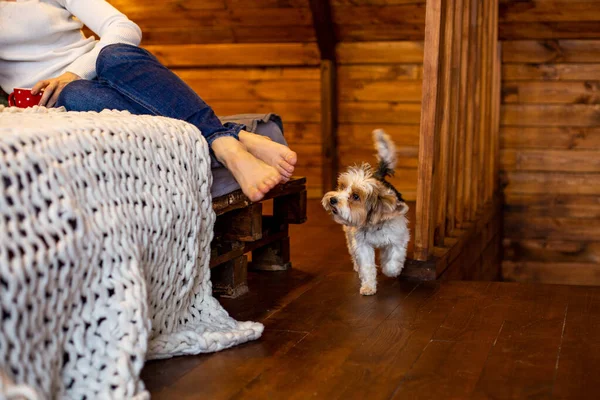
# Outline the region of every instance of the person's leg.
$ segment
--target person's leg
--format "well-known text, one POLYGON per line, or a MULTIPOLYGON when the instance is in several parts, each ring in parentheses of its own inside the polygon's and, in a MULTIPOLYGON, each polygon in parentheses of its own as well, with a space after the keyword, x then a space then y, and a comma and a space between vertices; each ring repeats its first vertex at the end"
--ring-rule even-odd
POLYGON ((84 79, 71 82, 62 90, 57 100, 55 107, 65 107, 67 111, 94 111, 99 112, 106 109, 117 110, 121 111, 125 110, 138 115, 154 115, 154 113, 137 103, 133 102, 105 84, 101 83, 96 80, 82 80, 84 79))
POLYGON ((235 124, 223 125, 212 110, 192 89, 147 51, 135 46, 124 44, 113 44, 103 48, 99 54, 96 64, 96 70, 99 82, 105 84, 117 91, 123 96, 142 106, 153 114, 187 121, 198 127, 210 145, 215 138, 222 136, 237 136, 243 125, 235 124))
POLYGON ((100 52, 97 63, 97 71, 100 81, 106 83, 127 97, 160 115, 184 120, 193 124, 200 129, 215 152, 213 141, 217 138, 225 136, 237 137, 251 154, 268 164, 276 168, 284 179, 289 179, 294 169, 297 159, 296 153, 285 146, 271 141, 267 138, 242 130, 243 126, 236 124, 227 124, 223 126, 213 111, 189 86, 162 64, 151 54, 145 50, 134 46, 123 44, 114 44, 106 47, 100 52))

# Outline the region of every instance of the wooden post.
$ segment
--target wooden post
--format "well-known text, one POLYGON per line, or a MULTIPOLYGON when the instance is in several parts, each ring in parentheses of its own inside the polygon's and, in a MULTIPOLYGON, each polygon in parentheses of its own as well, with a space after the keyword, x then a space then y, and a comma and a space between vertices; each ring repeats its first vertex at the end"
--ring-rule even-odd
POLYGON ((496 194, 499 188, 499 158, 500 134, 501 84, 502 44, 496 40, 496 56, 494 70, 495 70, 494 83, 494 97, 495 101, 492 113, 492 131, 494 135, 493 138, 492 162, 492 166, 491 170, 492 174, 492 190, 494 195, 496 194))
POLYGON ((330 2, 329 0, 309 0, 311 12, 313 17, 313 23, 321 57, 321 122, 322 144, 322 182, 324 191, 333 189, 336 185, 338 169, 337 129, 338 117, 338 110, 336 64, 335 48, 337 40, 335 35, 330 2))
POLYGON ((454 229, 455 225, 456 200, 458 195, 457 184, 457 177, 459 166, 458 159, 461 148, 459 146, 459 120, 463 112, 459 105, 462 81, 462 75, 461 77, 463 58, 462 44, 464 9, 462 0, 455 1, 453 40, 453 56, 451 66, 451 72, 450 125, 450 141, 449 145, 450 153, 448 177, 448 194, 445 230, 446 235, 450 235, 454 229))
POLYGON ((222 239, 246 242, 259 240, 262 236, 262 203, 253 203, 244 208, 233 210, 222 215, 215 223, 215 236, 222 239))
POLYGON ((214 284, 213 288, 216 293, 224 297, 235 298, 240 296, 248 292, 247 279, 247 258, 244 254, 220 265, 219 267, 211 270, 212 278, 214 284))
POLYGON ((468 68, 469 68, 467 86, 466 128, 465 145, 463 150, 465 158, 465 167, 463 183, 463 224, 460 226, 463 227, 464 223, 472 221, 471 211, 472 207, 472 195, 471 191, 473 175, 473 155, 475 122, 474 117, 476 110, 475 106, 476 86, 475 82, 477 78, 478 72, 476 67, 478 55, 477 50, 477 30, 478 0, 469 0, 471 3, 470 15, 468 68))
POLYGON ((488 49, 487 66, 487 93, 488 99, 486 105, 486 113, 487 117, 485 129, 487 133, 486 158, 484 160, 484 171, 483 178, 485 190, 483 194, 486 203, 492 200, 492 191, 490 186, 491 182, 488 178, 490 174, 488 166, 491 157, 492 159, 494 134, 491 128, 493 117, 494 89, 494 62, 497 49, 494 40, 494 35, 497 28, 494 22, 494 16, 496 12, 496 1, 492 0, 490 6, 488 17, 488 38, 487 45, 488 49))
POLYGON ((436 219, 433 199, 437 197, 435 174, 434 162, 437 158, 439 153, 439 136, 436 134, 439 122, 438 116, 439 110, 440 66, 440 62, 443 14, 442 0, 429 0, 426 5, 426 17, 424 51, 422 105, 421 114, 417 193, 414 259, 422 261, 428 260, 433 251, 433 231, 436 219))
POLYGON ((285 237, 280 240, 271 243, 256 249, 252 253, 252 261, 249 268, 256 270, 277 271, 282 271, 291 268, 290 255, 290 250, 289 237, 285 237))
POLYGON ((321 60, 321 125, 322 147, 322 182, 324 191, 332 190, 336 187, 338 171, 337 123, 337 87, 336 66, 334 60, 321 60))
POLYGON ((442 52, 440 56, 440 89, 439 87, 441 105, 438 118, 441 118, 438 135, 440 143, 439 157, 434 162, 437 180, 434 185, 437 187, 437 197, 435 200, 436 213, 437 218, 434 233, 434 244, 443 246, 444 243, 448 194, 450 188, 448 184, 451 164, 451 136, 454 133, 451 125, 452 115, 455 111, 452 106, 453 87, 452 64, 453 60, 457 58, 454 54, 455 49, 454 42, 454 35, 455 23, 454 18, 455 6, 453 1, 445 1, 443 6, 445 15, 444 18, 444 33, 440 48, 442 52))
POLYGON ((307 191, 304 190, 299 192, 288 195, 275 198, 273 206, 274 210, 273 214, 276 218, 281 219, 283 223, 294 224, 303 224, 307 219, 307 191))
POLYGON ((464 191, 464 185, 466 174, 466 156, 465 152, 468 112, 467 114, 468 89, 470 81, 470 73, 471 69, 469 65, 470 33, 471 0, 463 0, 463 14, 461 39, 462 43, 461 51, 460 72, 460 88, 458 104, 459 114, 457 132, 458 130, 457 145, 458 149, 456 163, 457 164, 455 190, 456 190, 455 211, 455 223, 450 227, 453 231, 456 227, 460 227, 465 221, 465 209, 463 204, 465 200, 464 191))
POLYGON ((494 8, 492 24, 492 52, 493 50, 492 67, 493 71, 492 78, 492 99, 490 123, 490 131, 492 136, 490 156, 489 177, 489 195, 491 199, 496 194, 498 187, 498 172, 499 136, 500 111, 501 97, 501 45, 498 40, 498 19, 499 7, 498 0, 494 0, 494 8))
POLYGON ((445 16, 442 22, 444 28, 440 46, 440 77, 438 93, 440 105, 437 116, 440 120, 438 128, 440 130, 434 133, 439 137, 439 156, 434 161, 434 175, 436 179, 434 184, 437 195, 434 202, 436 220, 434 230, 434 237, 433 242, 435 246, 442 245, 445 233, 445 226, 446 210, 449 149, 450 123, 450 102, 451 68, 453 44, 452 42, 453 28, 453 7, 451 2, 445 1, 441 3, 443 8, 442 12, 445 16))
POLYGON ((474 63, 476 68, 474 90, 474 111, 472 116, 473 122, 473 136, 472 155, 471 172, 470 211, 469 213, 471 221, 476 222, 477 212, 479 208, 478 188, 479 184, 479 177, 481 173, 479 160, 481 151, 481 133, 480 125, 482 116, 481 112, 482 108, 482 92, 483 76, 482 72, 483 56, 482 52, 483 40, 483 18, 485 3, 489 0, 477 0, 478 6, 476 18, 475 58, 474 63))
POLYGON ((489 78, 489 74, 491 70, 489 62, 491 51, 489 43, 490 30, 489 19, 491 8, 490 6, 491 0, 487 0, 483 2, 481 31, 481 77, 480 96, 479 147, 479 151, 477 185, 477 190, 476 194, 478 201, 478 212, 483 209, 485 202, 486 165, 485 161, 488 156, 488 145, 490 140, 488 103, 491 98, 490 93, 489 78))

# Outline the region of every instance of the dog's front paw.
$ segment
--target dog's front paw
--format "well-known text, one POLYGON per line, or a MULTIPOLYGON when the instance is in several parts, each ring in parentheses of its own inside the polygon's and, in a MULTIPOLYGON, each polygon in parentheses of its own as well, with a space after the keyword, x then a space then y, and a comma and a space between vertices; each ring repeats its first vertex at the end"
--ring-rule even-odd
POLYGON ((367 296, 369 295, 373 295, 376 293, 376 289, 377 288, 366 285, 360 287, 360 294, 363 295, 367 296))

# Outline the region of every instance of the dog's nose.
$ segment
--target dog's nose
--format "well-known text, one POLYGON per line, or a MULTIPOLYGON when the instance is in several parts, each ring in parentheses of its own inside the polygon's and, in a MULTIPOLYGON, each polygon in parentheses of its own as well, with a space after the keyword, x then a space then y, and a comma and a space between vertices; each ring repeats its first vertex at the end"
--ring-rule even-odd
POLYGON ((338 201, 336 197, 331 197, 330 200, 330 204, 333 205, 337 204, 338 201))

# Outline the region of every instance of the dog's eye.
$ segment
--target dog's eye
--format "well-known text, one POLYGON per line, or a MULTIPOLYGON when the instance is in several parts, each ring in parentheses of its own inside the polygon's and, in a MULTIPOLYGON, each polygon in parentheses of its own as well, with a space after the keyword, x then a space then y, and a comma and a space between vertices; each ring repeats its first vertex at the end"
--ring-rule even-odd
POLYGON ((358 194, 354 193, 352 195, 352 199, 356 201, 360 200, 360 196, 358 194))

